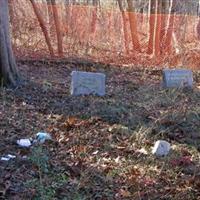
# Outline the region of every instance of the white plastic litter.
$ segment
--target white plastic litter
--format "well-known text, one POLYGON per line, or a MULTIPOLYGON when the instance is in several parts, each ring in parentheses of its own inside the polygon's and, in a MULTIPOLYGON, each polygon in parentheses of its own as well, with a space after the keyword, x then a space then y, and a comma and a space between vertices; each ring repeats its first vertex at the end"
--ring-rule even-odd
POLYGON ((14 155, 8 154, 7 157, 11 159, 13 159, 17 157, 14 155))
POLYGON ((22 159, 27 159, 28 157, 24 155, 23 157, 22 155, 22 159))
POLYGON ((13 159, 17 157, 14 155, 8 154, 7 156, 1 157, 1 161, 10 161, 8 160, 13 159))
POLYGON ((36 134, 36 138, 38 142, 43 143, 47 140, 51 140, 52 138, 50 134, 45 132, 39 132, 36 134))
POLYGON ((170 145, 171 144, 164 140, 160 140, 156 141, 156 142, 152 150, 152 154, 156 155, 157 156, 164 156, 168 155, 169 152, 171 148, 170 145))
POLYGON ((9 161, 11 159, 6 157, 1 157, 1 161, 9 161))
POLYGON ((30 139, 19 139, 21 140, 17 140, 17 144, 21 147, 30 147, 32 144, 30 139))

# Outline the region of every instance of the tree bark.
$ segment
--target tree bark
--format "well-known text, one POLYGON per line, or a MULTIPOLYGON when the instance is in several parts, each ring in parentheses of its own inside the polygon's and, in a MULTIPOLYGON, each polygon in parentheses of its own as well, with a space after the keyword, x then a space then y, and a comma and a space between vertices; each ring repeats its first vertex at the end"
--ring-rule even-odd
POLYGON ((165 40, 164 42, 165 52, 170 53, 172 49, 172 38, 174 29, 175 11, 175 1, 173 0, 171 0, 171 8, 170 12, 169 16, 170 15, 168 28, 166 34, 165 40))
POLYGON ((150 9, 150 17, 149 21, 150 25, 149 36, 148 53, 148 54, 152 54, 156 56, 157 58, 160 56, 161 52, 161 38, 162 38, 161 34, 162 28, 161 29, 162 23, 162 5, 163 5, 161 0, 151 0, 150 9))
POLYGON ((156 23, 156 0, 150 0, 150 9, 149 13, 150 11, 149 20, 149 36, 148 49, 147 53, 150 54, 152 54, 154 51, 154 43, 155 39, 154 35, 156 23))
POLYGON ((137 19, 135 15, 135 11, 134 6, 132 0, 127 0, 128 6, 128 10, 130 25, 131 33, 132 41, 133 49, 137 51, 140 51, 141 50, 140 46, 139 39, 137 31, 137 19))
POLYGON ((197 30, 197 35, 199 41, 200 39, 200 19, 199 19, 196 30, 197 30))
POLYGON ((161 41, 161 31, 162 17, 161 19, 162 11, 161 13, 162 9, 162 2, 159 0, 157 0, 157 17, 155 33, 155 56, 158 57, 160 56, 161 52, 161 45, 160 47, 161 41))
POLYGON ((123 25, 124 39, 124 43, 127 55, 129 53, 129 49, 128 38, 128 34, 127 25, 126 20, 127 22, 126 18, 126 14, 124 10, 123 5, 121 0, 117 0, 118 2, 119 7, 122 15, 123 25))
POLYGON ((54 32, 53 29, 54 31, 53 22, 52 24, 53 18, 53 11, 52 7, 51 0, 46 0, 48 13, 48 27, 50 31, 50 35, 54 32))
POLYGON ((161 44, 160 42, 161 50, 162 52, 163 42, 164 38, 166 34, 167 26, 168 18, 170 11, 169 12, 170 7, 168 6, 169 2, 168 0, 162 0, 162 5, 161 12, 162 10, 161 15, 162 13, 161 18, 161 29, 160 38, 161 44))
POLYGON ((93 0, 92 15, 91 29, 91 33, 94 34, 96 30, 97 20, 98 5, 98 0, 93 0))
POLYGON ((17 68, 16 62, 13 53, 10 39, 9 24, 9 15, 8 4, 8 0, 0 0, 0 78, 1 84, 5 85, 16 86, 20 78, 19 79, 19 74, 17 68))
POLYGON ((51 56, 52 56, 53 58, 54 54, 53 48, 51 44, 50 39, 47 28, 45 24, 45 22, 42 17, 37 6, 35 2, 35 0, 30 0, 35 14, 38 20, 40 26, 42 30, 45 37, 46 42, 51 56))
POLYGON ((62 57, 63 55, 63 33, 62 33, 60 21, 58 11, 58 5, 56 5, 56 1, 55 0, 51 0, 53 13, 55 25, 57 38, 58 48, 58 55, 62 57))

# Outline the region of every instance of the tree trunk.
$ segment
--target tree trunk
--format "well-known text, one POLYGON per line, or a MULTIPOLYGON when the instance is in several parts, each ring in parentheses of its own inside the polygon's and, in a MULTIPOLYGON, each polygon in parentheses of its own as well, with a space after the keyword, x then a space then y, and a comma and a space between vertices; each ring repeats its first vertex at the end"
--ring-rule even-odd
POLYGON ((19 81, 19 75, 18 73, 16 64, 12 49, 10 38, 9 27, 9 17, 8 4, 8 0, 0 0, 0 78, 1 84, 5 85, 16 86, 18 81, 19 81))
POLYGON ((42 17, 37 6, 35 2, 35 0, 30 0, 35 14, 38 20, 40 26, 44 34, 47 45, 51 56, 53 57, 54 55, 53 48, 51 44, 50 39, 47 28, 45 24, 45 22, 42 17))
POLYGON ((172 39, 174 28, 175 12, 175 1, 173 0, 171 0, 171 8, 170 12, 169 25, 166 33, 165 42, 164 40, 165 48, 165 52, 170 53, 172 49, 172 39))
POLYGON ((10 0, 8 1, 9 5, 9 13, 10 19, 10 23, 13 24, 14 14, 15 11, 14 10, 13 4, 14 0, 10 0))
POLYGON ((54 19, 56 31, 57 38, 58 48, 58 55, 62 57, 63 55, 63 33, 62 33, 60 21, 59 16, 58 5, 56 5, 56 1, 55 0, 51 0, 53 12, 54 19))
POLYGON ((150 8, 149 23, 149 37, 148 48, 148 52, 146 53, 151 54, 154 52, 154 42, 155 38, 154 35, 156 23, 156 0, 150 0, 150 8))
POLYGON ((200 39, 200 19, 199 19, 196 30, 197 30, 197 35, 199 41, 200 39))
POLYGON ((161 45, 160 47, 161 41, 161 29, 162 19, 161 17, 162 13, 161 15, 162 7, 162 2, 159 0, 157 0, 157 19, 156 23, 155 36, 155 56, 158 57, 160 56, 161 50, 161 45))
POLYGON ((123 25, 124 39, 124 43, 127 55, 129 53, 129 49, 128 38, 128 34, 127 25, 126 20, 127 22, 126 18, 126 14, 124 10, 123 5, 121 0, 117 0, 118 2, 119 7, 122 15, 123 25))
POLYGON ((134 6, 132 0, 127 0, 128 6, 128 10, 130 25, 131 33, 132 41, 133 49, 139 51, 141 50, 140 47, 139 39, 137 31, 137 19, 136 19, 134 6))
POLYGON ((168 5, 169 1, 167 0, 162 0, 162 7, 161 12, 162 10, 161 15, 162 13, 161 18, 161 29, 160 38, 161 44, 160 42, 161 50, 162 52, 163 42, 164 38, 166 34, 167 26, 168 18, 170 11, 169 12, 170 7, 168 5))
POLYGON ((65 31, 68 35, 69 31, 69 24, 71 17, 71 5, 69 0, 65 0, 65 12, 66 18, 65 27, 65 31))
POLYGON ((96 30, 97 20, 98 5, 98 0, 93 0, 92 15, 91 29, 91 33, 94 34, 96 30))
POLYGON ((162 28, 161 30, 162 22, 162 5, 163 5, 161 0, 151 0, 150 11, 150 28, 149 39, 148 50, 148 54, 152 54, 156 56, 157 57, 159 57, 161 53, 161 38, 162 38, 161 34, 162 28))

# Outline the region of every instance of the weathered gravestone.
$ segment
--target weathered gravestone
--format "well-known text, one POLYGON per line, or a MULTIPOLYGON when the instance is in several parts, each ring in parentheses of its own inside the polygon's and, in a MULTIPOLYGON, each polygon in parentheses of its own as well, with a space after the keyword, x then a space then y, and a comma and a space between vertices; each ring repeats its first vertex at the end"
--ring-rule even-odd
POLYGON ((185 69, 166 69, 164 70, 163 71, 163 86, 167 88, 186 88, 184 87, 192 88, 193 84, 193 74, 191 70, 185 69))
POLYGON ((76 95, 74 96, 83 95, 88 95, 92 94, 102 96, 106 95, 105 94, 105 75, 101 73, 84 72, 78 71, 73 71, 71 75, 72 75, 71 90, 71 95, 76 95))

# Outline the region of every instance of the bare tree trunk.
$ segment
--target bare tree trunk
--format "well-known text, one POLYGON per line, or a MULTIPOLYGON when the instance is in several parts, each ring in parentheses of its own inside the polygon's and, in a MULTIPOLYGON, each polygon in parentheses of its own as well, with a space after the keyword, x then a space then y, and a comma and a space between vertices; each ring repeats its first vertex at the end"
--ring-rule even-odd
POLYGON ((70 1, 69 0, 65 0, 65 10, 66 20, 65 25, 66 33, 69 33, 69 24, 71 17, 71 8, 70 1))
POLYGON ((47 45, 51 56, 54 56, 53 48, 51 44, 49 35, 47 29, 46 24, 45 26, 45 22, 42 17, 39 11, 39 9, 36 4, 35 1, 36 0, 30 0, 34 11, 39 23, 42 30, 44 34, 47 45))
POLYGON ((154 46, 155 50, 155 56, 158 57, 160 56, 161 52, 161 45, 160 47, 161 41, 161 28, 162 20, 161 16, 162 6, 162 2, 159 0, 157 0, 157 12, 156 17, 157 15, 156 19, 157 19, 156 23, 155 36, 155 45, 154 43, 155 47, 154 46))
POLYGON ((123 5, 121 0, 117 0, 118 2, 119 7, 122 15, 123 25, 124 39, 124 43, 126 51, 126 53, 129 53, 129 48, 128 45, 129 47, 128 42, 128 33, 126 19, 126 14, 123 8, 123 5))
POLYGON ((53 22, 53 12, 51 0, 46 0, 47 4, 48 16, 48 27, 50 31, 50 36, 53 34, 54 30, 54 26, 52 22, 53 22))
POLYGON ((168 29, 167 29, 164 43, 165 45, 165 51, 169 53, 170 53, 170 52, 172 48, 172 41, 173 35, 174 25, 175 15, 174 17, 175 9, 175 1, 173 0, 171 0, 171 7, 170 12, 169 16, 170 14, 169 20, 168 29))
POLYGON ((141 49, 140 46, 139 39, 137 31, 137 19, 135 15, 135 14, 134 10, 135 12, 134 6, 132 0, 127 0, 128 6, 130 26, 131 31, 132 43, 134 49, 138 51, 142 50, 141 49))
POLYGON ((167 0, 162 0, 161 4, 162 2, 161 15, 162 13, 161 18, 161 27, 160 38, 161 44, 160 42, 161 50, 162 51, 164 36, 165 38, 167 27, 168 17, 170 13, 170 6, 168 9, 168 5, 169 1, 167 0))
POLYGON ((8 4, 8 0, 0 0, 0 78, 1 84, 13 86, 16 86, 18 81, 19 81, 19 73, 18 73, 16 64, 12 49, 10 38, 9 27, 9 17, 8 4))
POLYGON ((200 18, 197 25, 197 29, 196 27, 197 31, 197 36, 200 41, 200 18))
POLYGON ((149 24, 150 22, 149 39, 148 50, 148 54, 152 54, 156 56, 157 57, 159 57, 161 53, 161 35, 162 17, 162 1, 160 0, 151 0, 150 11, 150 19, 149 24))
POLYGON ((96 30, 97 21, 97 17, 98 5, 98 0, 93 0, 92 16, 91 31, 92 34, 94 34, 96 30))
POLYGON ((149 24, 149 36, 148 49, 147 53, 150 54, 152 54, 154 51, 154 43, 155 39, 154 35, 156 23, 156 0, 150 0, 150 9, 149 24))
POLYGON ((58 10, 58 5, 57 7, 56 2, 55 0, 51 0, 53 12, 54 19, 56 31, 58 46, 58 55, 62 57, 63 55, 63 36, 61 28, 61 26, 58 13, 59 13, 58 10))
POLYGON ((10 23, 13 24, 14 14, 14 9, 13 4, 14 0, 9 0, 9 13, 10 19, 10 23))

